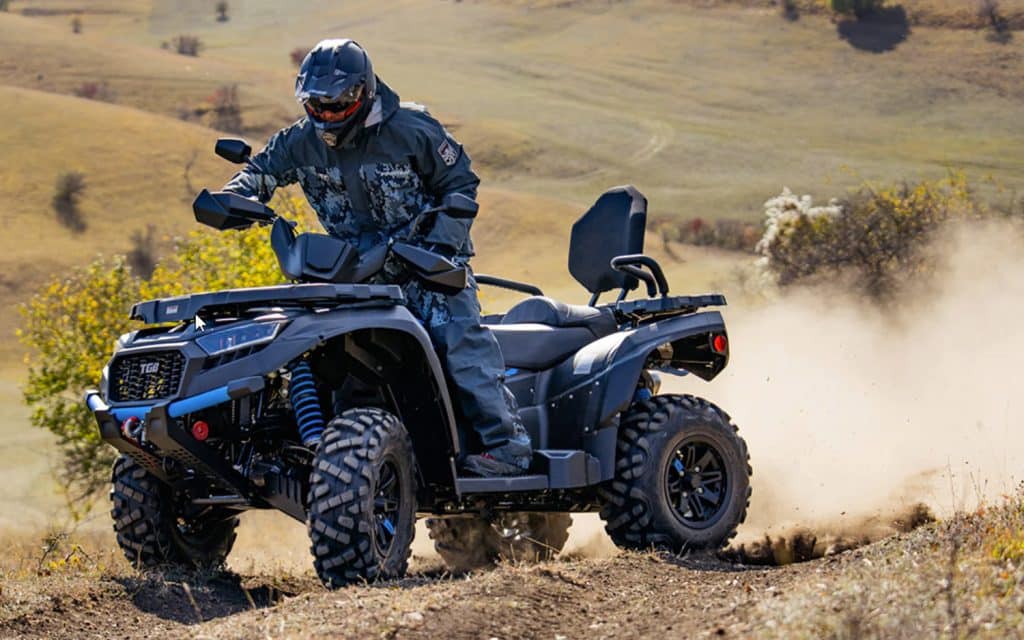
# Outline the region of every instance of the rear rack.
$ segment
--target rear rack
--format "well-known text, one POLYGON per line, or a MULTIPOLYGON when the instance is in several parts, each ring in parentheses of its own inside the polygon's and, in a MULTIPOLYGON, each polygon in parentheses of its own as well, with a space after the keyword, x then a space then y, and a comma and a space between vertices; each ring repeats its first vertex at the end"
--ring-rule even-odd
POLYGON ((363 302, 390 306, 405 302, 401 287, 394 285, 342 284, 324 284, 312 283, 229 290, 197 294, 140 302, 133 306, 130 317, 148 324, 154 324, 190 320, 202 311, 205 315, 237 314, 255 306, 306 307, 346 302, 363 302))
POLYGON ((654 298, 630 300, 625 300, 601 306, 612 309, 618 319, 639 321, 655 319, 659 317, 677 315, 694 312, 700 308, 712 306, 726 306, 727 302, 725 296, 721 294, 706 294, 694 296, 666 296, 654 298))

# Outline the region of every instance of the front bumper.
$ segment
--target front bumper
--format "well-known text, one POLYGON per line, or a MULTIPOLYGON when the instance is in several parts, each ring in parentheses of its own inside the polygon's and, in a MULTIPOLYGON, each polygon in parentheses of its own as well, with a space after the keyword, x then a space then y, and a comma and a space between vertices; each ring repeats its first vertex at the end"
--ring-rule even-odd
POLYGON ((189 414, 258 392, 264 388, 263 377, 255 376, 237 380, 218 388, 189 397, 150 404, 130 404, 108 405, 97 390, 90 390, 85 393, 85 402, 96 418, 102 439, 116 449, 132 457, 160 479, 168 480, 166 460, 174 460, 189 468, 217 477, 241 495, 247 495, 249 483, 240 473, 224 461, 217 451, 208 445, 194 439, 181 418, 189 414), (134 437, 122 431, 122 425, 133 417, 142 422, 134 437))

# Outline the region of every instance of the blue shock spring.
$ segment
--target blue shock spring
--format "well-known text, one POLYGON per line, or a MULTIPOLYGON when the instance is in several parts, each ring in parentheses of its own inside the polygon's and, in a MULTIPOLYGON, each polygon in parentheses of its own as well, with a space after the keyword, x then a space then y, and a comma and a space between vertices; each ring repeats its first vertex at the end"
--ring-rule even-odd
POLYGON ((311 446, 318 444, 321 440, 325 425, 325 421, 317 392, 315 381, 310 365, 307 361, 301 360, 291 370, 291 379, 289 387, 289 393, 300 436, 304 445, 311 446))

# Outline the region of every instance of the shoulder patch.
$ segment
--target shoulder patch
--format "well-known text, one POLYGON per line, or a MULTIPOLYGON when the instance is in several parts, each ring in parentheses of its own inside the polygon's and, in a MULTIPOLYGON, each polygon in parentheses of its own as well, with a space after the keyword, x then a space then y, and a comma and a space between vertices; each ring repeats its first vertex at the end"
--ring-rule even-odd
POLYGON ((459 152, 456 146, 446 137, 438 148, 437 151, 444 164, 450 167, 455 165, 458 159, 459 152))
POLYGON ((429 113, 428 109, 425 105, 418 103, 410 101, 404 101, 399 103, 399 107, 405 109, 421 113, 429 113))

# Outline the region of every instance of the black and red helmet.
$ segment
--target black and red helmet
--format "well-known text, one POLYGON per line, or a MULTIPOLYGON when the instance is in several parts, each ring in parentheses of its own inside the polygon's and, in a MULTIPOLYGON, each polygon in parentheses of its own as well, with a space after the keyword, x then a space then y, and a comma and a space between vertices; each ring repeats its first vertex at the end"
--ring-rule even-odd
POLYGON ((295 94, 322 139, 331 146, 344 145, 365 121, 371 110, 376 96, 377 84, 370 58, 364 49, 354 41, 346 39, 328 39, 320 42, 308 53, 302 63, 296 79, 295 94))

